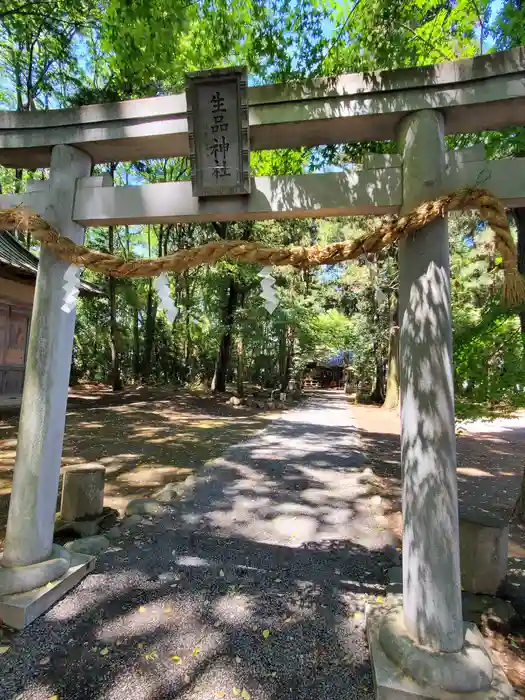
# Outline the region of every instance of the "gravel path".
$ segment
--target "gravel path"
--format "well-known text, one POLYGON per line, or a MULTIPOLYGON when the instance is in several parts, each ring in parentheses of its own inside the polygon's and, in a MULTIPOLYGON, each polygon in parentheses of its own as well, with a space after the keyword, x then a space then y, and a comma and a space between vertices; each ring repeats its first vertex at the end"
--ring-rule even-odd
POLYGON ((364 623, 366 599, 383 594, 386 570, 398 556, 391 545, 380 501, 360 474, 364 467, 348 404, 340 393, 323 393, 311 399, 299 409, 288 412, 249 442, 230 448, 222 458, 209 464, 171 514, 135 525, 99 559, 94 573, 27 630, 9 639, 10 649, 0 656, 0 699, 45 700, 55 695, 61 700, 173 700, 210 700, 217 697, 259 700, 372 700, 373 694, 364 623))

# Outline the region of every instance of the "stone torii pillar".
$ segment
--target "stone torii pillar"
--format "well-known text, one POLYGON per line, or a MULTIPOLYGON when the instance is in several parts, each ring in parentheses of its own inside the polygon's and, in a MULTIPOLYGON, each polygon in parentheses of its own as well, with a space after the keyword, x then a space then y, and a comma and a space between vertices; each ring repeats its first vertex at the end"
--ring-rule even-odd
MULTIPOLYGON (((50 250, 43 247, 40 256, 29 338, 16 458, 4 553, 0 561, 0 619, 14 627, 23 627, 51 605, 89 570, 90 558, 76 555, 73 562, 68 551, 53 544, 53 539, 75 321, 75 311, 66 314, 61 308, 64 301, 64 274, 69 265, 58 260, 50 250), (50 582, 62 578, 54 589, 35 590, 50 582)), ((52 150, 48 203, 43 217, 62 233, 78 243, 83 243, 84 228, 73 221, 72 217, 77 178, 91 175, 91 159, 86 153, 65 145, 57 145, 52 150)))
MULTIPOLYGON (((401 454, 403 493, 403 594, 404 622, 409 633, 418 643, 440 651, 457 652, 463 645, 463 628, 459 552, 459 535, 452 353, 452 332, 448 227, 445 217, 431 223, 416 235, 400 242, 399 251, 401 454)), ((408 212, 423 201, 441 195, 445 169, 445 147, 442 115, 429 109, 406 118, 401 127, 403 155, 403 213, 408 212)))
MULTIPOLYGON (((485 697, 493 685, 493 667, 480 633, 473 625, 463 624, 460 575, 458 507, 453 385, 449 250, 447 220, 444 216, 399 243, 400 291, 400 351, 401 457, 403 492, 403 607, 394 606, 381 616, 371 616, 368 628, 377 698, 383 700, 402 697, 418 699, 463 697, 465 693, 476 693, 475 698, 485 697)), ((445 191, 445 148, 443 116, 434 110, 424 110, 405 117, 400 126, 403 178, 403 213, 445 191)))

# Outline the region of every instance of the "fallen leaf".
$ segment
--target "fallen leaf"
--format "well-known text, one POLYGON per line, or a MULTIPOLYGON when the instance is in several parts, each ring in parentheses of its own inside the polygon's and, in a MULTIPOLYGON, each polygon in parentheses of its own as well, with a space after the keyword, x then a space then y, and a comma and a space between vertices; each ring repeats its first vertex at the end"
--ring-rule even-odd
POLYGON ((219 572, 219 576, 222 577, 226 576, 225 575, 224 570, 221 569, 219 572))
POLYGON ((139 608, 139 612, 142 613, 146 612, 146 608, 144 606, 140 606, 139 608))
POLYGON ((216 692, 216 696, 220 698, 226 697, 225 696, 225 692, 221 691, 217 691, 219 692, 216 692))
POLYGON ((240 692, 238 688, 234 687, 233 688, 233 695, 237 696, 240 695, 240 692))
POLYGON ((243 688, 241 693, 241 697, 245 700, 251 700, 251 696, 249 692, 244 688, 243 688))
POLYGON ((9 651, 10 647, 11 646, 0 646, 0 654, 4 654, 9 651))
POLYGON ((170 657, 173 662, 177 664, 181 663, 182 661, 181 657, 176 655, 174 655, 170 657))
POLYGON ((269 629, 265 629, 262 634, 265 639, 267 639, 270 635, 270 631, 269 629))
POLYGON ((383 595, 382 597, 381 595, 377 597, 377 602, 380 603, 380 604, 384 602, 383 595))
POLYGON ((51 660, 49 656, 45 657, 44 657, 39 661, 39 665, 43 666, 49 664, 51 660))
POLYGON ((199 647, 195 647, 192 653, 192 656, 197 657, 200 652, 201 651, 199 647))
POLYGON ((48 700, 59 700, 59 696, 57 695, 53 695, 48 698, 48 700))
POLYGON ((166 614, 170 614, 172 612, 172 608, 168 606, 166 607, 164 607, 163 612, 166 614))
POLYGON ((142 643, 138 643, 137 646, 138 649, 142 649, 144 646, 144 644, 142 643))
POLYGON ((353 614, 353 618, 356 620, 358 620, 362 619, 362 613, 358 612, 356 612, 353 614))
POLYGON ((288 617, 283 620, 285 621, 283 622, 288 623, 292 621, 292 617, 288 617))
POLYGON ((107 656, 109 653, 109 649, 110 648, 106 647, 99 652, 101 656, 107 656))
POLYGON ((154 660, 158 658, 158 654, 157 654, 156 650, 152 650, 148 652, 147 652, 144 654, 144 658, 147 660, 154 660))

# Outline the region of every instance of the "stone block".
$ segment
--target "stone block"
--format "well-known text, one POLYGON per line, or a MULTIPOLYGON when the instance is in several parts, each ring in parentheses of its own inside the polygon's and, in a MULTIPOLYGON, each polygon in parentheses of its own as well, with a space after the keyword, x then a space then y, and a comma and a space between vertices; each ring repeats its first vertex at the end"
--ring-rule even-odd
POLYGON ((96 561, 94 557, 75 553, 71 556, 70 567, 62 577, 40 588, 24 593, 0 597, 0 619, 8 626, 19 631, 24 628, 45 612, 82 580, 94 567, 96 561))
POLYGON ((169 503, 178 499, 183 487, 181 482, 173 482, 175 483, 170 483, 165 486, 159 491, 154 494, 154 499, 162 503, 169 503))
MULTIPOLYGON (((516 695, 507 680, 502 668, 493 660, 493 677, 491 687, 487 690, 470 693, 451 693, 444 690, 426 685, 422 685, 403 673, 385 653, 379 641, 379 635, 382 615, 375 612, 367 615, 367 634, 371 655, 374 686, 376 700, 466 700, 467 696, 469 700, 517 700, 516 695)), ((466 625, 466 629, 470 630, 476 644, 484 647, 483 637, 474 625, 466 625)))
POLYGON ((503 599, 485 595, 475 595, 465 591, 462 595, 462 607, 464 620, 471 622, 477 625, 481 625, 484 620, 490 620, 492 625, 497 624, 498 627, 506 627, 517 615, 516 611, 511 603, 503 599))
POLYGON ((87 555, 97 555, 102 553, 109 547, 110 543, 109 539, 101 535, 83 538, 70 542, 65 545, 65 549, 71 552, 75 552, 87 555))
POLYGON ((168 504, 159 502, 159 501, 152 499, 136 499, 129 502, 126 508, 126 515, 140 515, 161 516, 167 513, 171 513, 172 509, 168 504))
POLYGON ((60 516, 63 521, 91 520, 100 517, 103 511, 105 467, 97 463, 92 463, 83 465, 69 467, 64 470, 60 516))
POLYGON ((505 578, 507 570, 509 527, 507 522, 479 512, 461 514, 460 521, 460 551, 461 581, 463 589, 469 593, 495 595, 505 578))

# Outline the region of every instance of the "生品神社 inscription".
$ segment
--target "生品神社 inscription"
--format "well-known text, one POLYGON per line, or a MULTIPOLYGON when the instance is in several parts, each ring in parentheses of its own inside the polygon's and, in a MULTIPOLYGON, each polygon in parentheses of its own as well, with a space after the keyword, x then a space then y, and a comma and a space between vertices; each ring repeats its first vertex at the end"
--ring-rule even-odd
POLYGON ((201 197, 250 194, 249 164, 249 149, 247 87, 247 74, 245 68, 236 67, 194 73, 187 75, 187 90, 188 129, 192 174, 193 196, 201 197))

